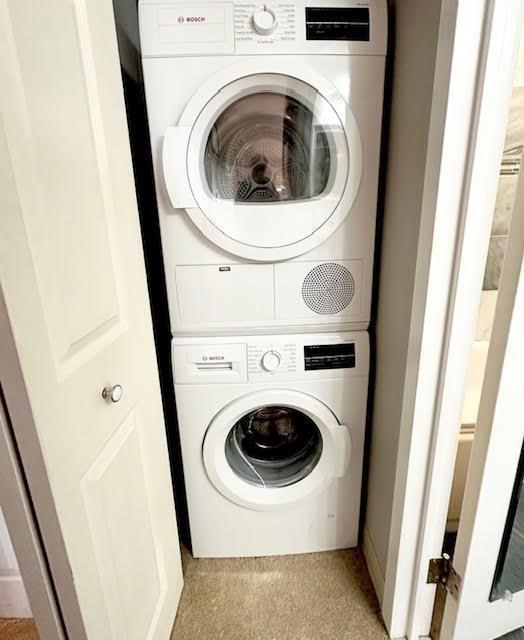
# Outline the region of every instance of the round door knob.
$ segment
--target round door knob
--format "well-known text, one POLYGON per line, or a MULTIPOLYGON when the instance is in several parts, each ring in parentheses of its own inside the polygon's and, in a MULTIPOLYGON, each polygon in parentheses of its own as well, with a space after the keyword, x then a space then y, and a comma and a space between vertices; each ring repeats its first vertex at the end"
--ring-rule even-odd
POLYGON ((267 371, 273 371, 277 370, 281 363, 281 358, 280 354, 275 351, 268 351, 263 355, 262 360, 262 364, 263 368, 267 371))
POLYGON ((271 35, 276 30, 277 24, 276 16, 273 11, 264 6, 264 8, 258 10, 253 17, 253 25, 256 32, 262 35, 271 35))
POLYGON ((105 387, 102 392, 102 396, 106 401, 115 403, 120 401, 123 394, 123 390, 121 386, 117 384, 111 387, 105 387))

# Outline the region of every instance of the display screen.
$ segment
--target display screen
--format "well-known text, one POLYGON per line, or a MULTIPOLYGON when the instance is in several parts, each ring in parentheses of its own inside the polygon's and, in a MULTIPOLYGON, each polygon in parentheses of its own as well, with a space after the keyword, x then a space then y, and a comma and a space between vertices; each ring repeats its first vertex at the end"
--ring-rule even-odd
POLYGON ((355 368, 356 364, 355 343, 344 343, 346 344, 314 345, 308 345, 304 347, 305 370, 341 369, 348 368, 355 368))
POLYGON ((306 7, 306 40, 358 41, 369 41, 370 37, 370 29, 369 8, 352 8, 306 7))

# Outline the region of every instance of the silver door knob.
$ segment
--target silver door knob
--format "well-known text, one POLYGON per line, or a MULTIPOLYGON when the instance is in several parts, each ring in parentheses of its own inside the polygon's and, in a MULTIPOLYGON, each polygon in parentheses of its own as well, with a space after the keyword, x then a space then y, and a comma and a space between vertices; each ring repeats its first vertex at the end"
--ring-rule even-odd
POLYGON ((121 386, 117 384, 111 387, 105 387, 102 392, 102 396, 106 401, 115 403, 120 401, 123 394, 123 390, 121 386))

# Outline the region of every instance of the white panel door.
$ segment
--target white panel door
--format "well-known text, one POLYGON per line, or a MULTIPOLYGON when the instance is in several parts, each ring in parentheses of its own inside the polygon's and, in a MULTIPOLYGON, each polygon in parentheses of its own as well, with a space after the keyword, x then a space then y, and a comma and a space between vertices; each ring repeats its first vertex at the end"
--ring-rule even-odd
POLYGON ((476 429, 453 562, 455 570, 462 577, 458 600, 447 596, 440 640, 491 640, 505 638, 521 638, 524 629, 524 414, 523 391, 524 369, 524 172, 521 173, 495 317, 476 429))
MULTIPOLYGON (((2 126, 0 133, 0 271, 2 288, 37 435, 31 446, 40 448, 53 500, 46 511, 55 511, 77 601, 79 620, 67 629, 70 640, 168 640, 182 586, 182 579, 175 514, 134 187, 111 0, 0 0, 0 67, 2 126), (102 389, 120 384, 124 393, 118 403, 102 398, 102 389)), ((23 425, 14 425, 21 440, 22 460, 31 454, 23 425)), ((74 617, 65 609, 66 627, 74 617)), ((27 467, 30 489, 32 479, 33 469, 27 467)))

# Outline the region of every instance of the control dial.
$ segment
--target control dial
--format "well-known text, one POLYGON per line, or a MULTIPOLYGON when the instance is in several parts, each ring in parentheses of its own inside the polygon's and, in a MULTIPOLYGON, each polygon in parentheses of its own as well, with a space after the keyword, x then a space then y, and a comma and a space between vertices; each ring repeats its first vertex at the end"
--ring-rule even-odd
POLYGON ((278 352, 274 351, 267 351, 262 357, 261 362, 263 367, 266 371, 270 372, 274 371, 278 369, 281 363, 281 356, 278 352))
POLYGON ((272 34, 277 29, 277 21, 275 13, 264 4, 264 7, 256 11, 252 18, 254 30, 261 35, 267 36, 272 34))

